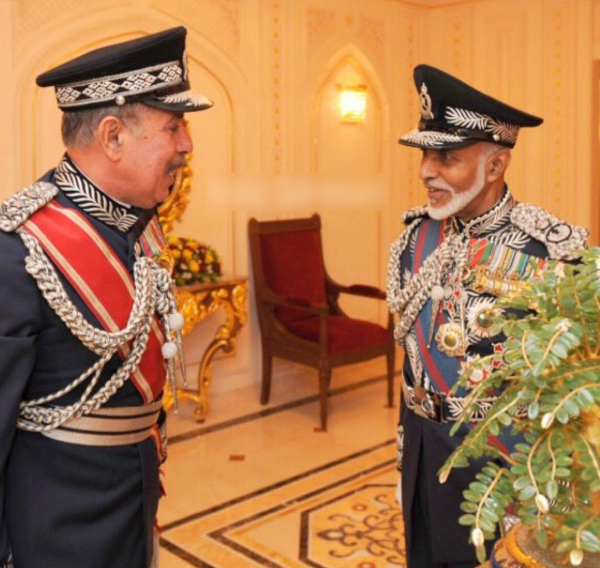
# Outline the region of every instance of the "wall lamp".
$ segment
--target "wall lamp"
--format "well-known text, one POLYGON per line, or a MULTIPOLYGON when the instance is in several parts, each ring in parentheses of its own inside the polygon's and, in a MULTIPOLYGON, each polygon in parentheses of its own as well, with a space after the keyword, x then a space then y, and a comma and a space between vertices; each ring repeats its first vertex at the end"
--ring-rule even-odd
POLYGON ((364 123, 366 119, 367 95, 367 85, 347 86, 338 85, 338 89, 340 93, 338 103, 340 123, 364 123))

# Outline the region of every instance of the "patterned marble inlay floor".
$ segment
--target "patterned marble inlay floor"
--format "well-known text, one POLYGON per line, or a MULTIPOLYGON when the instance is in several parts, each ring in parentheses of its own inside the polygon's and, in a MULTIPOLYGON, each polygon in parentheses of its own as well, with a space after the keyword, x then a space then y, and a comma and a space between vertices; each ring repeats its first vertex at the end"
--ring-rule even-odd
MULTIPOLYGON (((163 528, 161 543, 161 568, 253 568, 264 566, 275 568, 404 568, 403 531, 400 511, 394 500, 396 478, 393 434, 397 409, 383 408, 385 384, 381 378, 367 379, 356 367, 355 371, 336 379, 338 387, 333 390, 329 430, 325 433, 316 432, 317 405, 312 396, 300 392, 265 414, 258 411, 236 416, 219 415, 225 420, 198 428, 178 422, 166 470, 168 496, 161 505, 160 518, 163 528)), ((365 364, 362 373, 375 370, 365 364)), ((248 393, 229 394, 230 398, 248 393)))

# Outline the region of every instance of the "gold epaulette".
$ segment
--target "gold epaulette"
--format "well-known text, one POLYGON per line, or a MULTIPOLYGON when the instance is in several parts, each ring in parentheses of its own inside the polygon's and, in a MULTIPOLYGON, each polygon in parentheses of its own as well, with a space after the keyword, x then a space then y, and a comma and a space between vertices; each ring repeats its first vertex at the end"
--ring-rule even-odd
POLYGON ((7 232, 13 232, 19 228, 31 215, 43 207, 53 199, 58 192, 58 188, 54 185, 48 182, 39 181, 22 189, 18 192, 0 203, 0 230, 7 232))
POLYGON ((543 243, 547 248, 550 260, 576 260, 579 256, 578 251, 586 248, 589 231, 585 228, 569 224, 541 208, 532 204, 519 203, 511 210, 511 222, 522 231, 531 237, 543 243))

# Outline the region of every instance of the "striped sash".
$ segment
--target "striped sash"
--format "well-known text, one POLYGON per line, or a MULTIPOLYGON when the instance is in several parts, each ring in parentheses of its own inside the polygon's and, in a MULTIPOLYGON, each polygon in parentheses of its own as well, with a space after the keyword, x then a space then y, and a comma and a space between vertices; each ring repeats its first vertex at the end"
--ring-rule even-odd
MULTIPOLYGON (((449 357, 438 349, 437 342, 433 341, 430 348, 427 347, 428 332, 432 316, 433 302, 430 297, 419 314, 414 326, 416 334, 418 348, 424 370, 432 381, 437 392, 447 393, 455 383, 459 375, 461 359, 449 357)), ((445 222, 438 222, 427 218, 417 230, 416 245, 412 270, 413 275, 417 273, 429 255, 440 245, 444 238, 444 230, 445 222)), ((435 330, 448 320, 442 309, 438 311, 435 330)))
MULTIPOLYGON (((82 300, 90 309, 106 331, 115 332, 126 327, 133 304, 135 289, 132 277, 122 262, 91 224, 80 212, 61 206, 54 200, 38 211, 23 224, 23 228, 37 240, 58 269, 74 288, 82 300)), ((147 404, 153 401, 161 392, 165 383, 166 373, 161 349, 164 339, 158 320, 154 315, 147 348, 137 368, 131 375, 131 379, 147 404)), ((126 345, 119 350, 121 358, 126 357, 131 348, 126 345)))

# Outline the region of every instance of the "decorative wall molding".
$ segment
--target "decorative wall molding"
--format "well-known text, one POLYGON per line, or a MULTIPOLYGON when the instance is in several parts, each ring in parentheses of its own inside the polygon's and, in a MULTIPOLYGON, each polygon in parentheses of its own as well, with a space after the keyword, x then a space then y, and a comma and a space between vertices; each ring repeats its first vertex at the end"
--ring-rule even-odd
POLYGON ((152 8, 170 15, 180 21, 182 25, 191 25, 201 33, 211 42, 220 47, 225 54, 239 65, 241 57, 241 0, 171 0, 167 3, 163 0, 152 0, 152 8))
POLYGON ((336 20, 334 11, 309 6, 306 11, 306 25, 307 29, 306 34, 307 58, 310 62, 320 50, 323 44, 335 33, 336 27, 336 20))
POLYGON ((283 0, 274 0, 272 4, 271 27, 272 73, 272 116, 273 138, 272 172, 279 173, 283 172, 283 162, 284 156, 283 143, 284 117, 282 111, 284 107, 284 65, 283 42, 283 31, 284 27, 283 18, 283 0))
POLYGON ((380 19, 369 17, 362 15, 360 19, 358 30, 358 37, 360 44, 365 46, 373 55, 376 59, 376 61, 380 68, 385 70, 386 66, 385 53, 385 22, 380 19))

